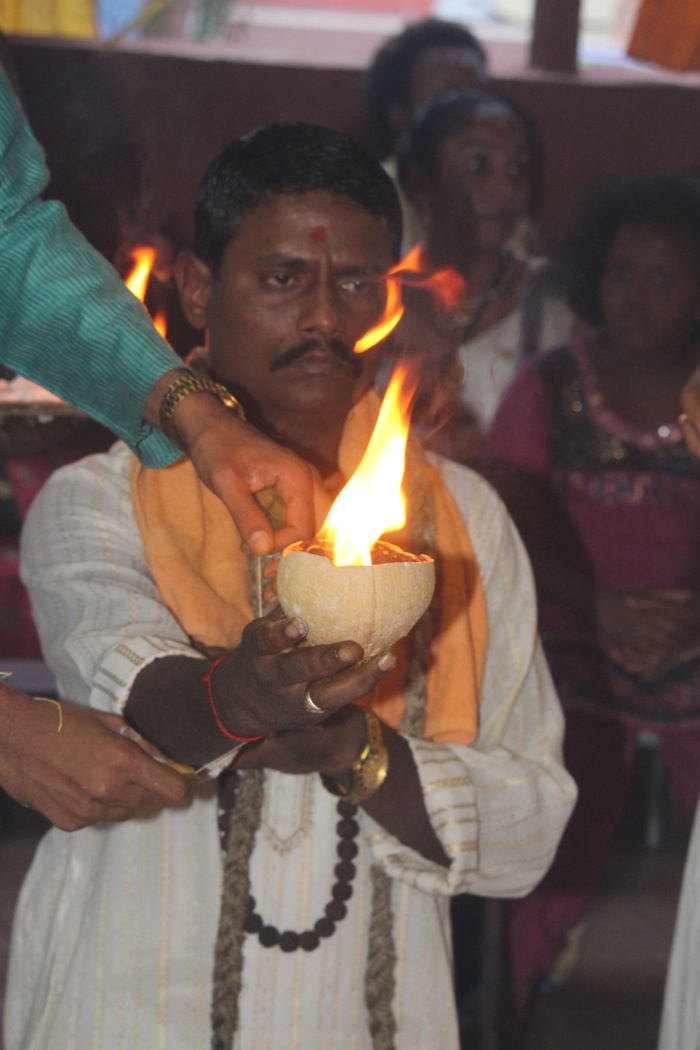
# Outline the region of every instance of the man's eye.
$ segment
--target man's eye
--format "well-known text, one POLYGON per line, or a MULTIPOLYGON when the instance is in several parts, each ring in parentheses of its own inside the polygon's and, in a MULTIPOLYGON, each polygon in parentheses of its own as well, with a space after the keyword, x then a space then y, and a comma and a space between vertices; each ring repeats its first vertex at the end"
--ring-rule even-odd
POLYGON ((288 287, 293 283, 294 279, 290 274, 281 272, 283 273, 276 273, 268 275, 265 280, 266 283, 275 287, 288 287))
POLYGON ((665 270, 656 270, 652 272, 651 279, 654 285, 662 287, 668 287, 673 281, 673 275, 669 272, 665 270))
POLYGON ((374 283, 364 278, 345 278, 340 283, 341 290, 347 294, 353 295, 364 294, 368 293, 374 287, 374 283))

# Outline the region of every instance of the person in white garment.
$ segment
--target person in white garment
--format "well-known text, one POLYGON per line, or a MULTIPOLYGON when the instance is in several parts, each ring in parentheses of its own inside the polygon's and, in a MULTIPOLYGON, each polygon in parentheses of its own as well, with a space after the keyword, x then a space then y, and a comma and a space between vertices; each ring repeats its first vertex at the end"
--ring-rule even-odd
MULTIPOLYGON (((5 1011, 5 1048, 101 1047, 234 1048, 457 1050, 459 1043, 451 980, 449 896, 463 891, 507 897, 528 892, 548 869, 576 792, 561 762, 562 715, 538 642, 531 571, 518 536, 498 498, 482 479, 459 465, 430 458, 410 439, 406 467, 407 526, 392 542, 436 559, 437 587, 431 606, 407 639, 367 660, 356 641, 339 638, 334 645, 304 645, 306 624, 275 609, 258 615, 257 566, 221 503, 202 485, 186 457, 163 472, 142 467, 123 444, 57 472, 31 507, 21 558, 44 651, 63 692, 96 709, 120 712, 170 758, 208 773, 191 803, 148 819, 45 836, 23 887, 14 923, 5 1011)), ((398 257, 402 218, 390 178, 351 139, 315 125, 269 125, 232 144, 212 163, 198 191, 194 248, 177 261, 178 288, 187 318, 205 333, 204 365, 238 398, 255 426, 314 465, 331 500, 354 471, 376 421, 380 404, 372 386, 380 349, 357 355, 352 348, 385 310, 387 272, 398 257)))
POLYGON ((447 365, 440 359, 432 365, 430 358, 452 342, 461 373, 461 384, 456 393, 453 423, 438 436, 437 448, 461 462, 474 463, 504 392, 522 358, 565 341, 571 330, 572 314, 560 295, 555 295, 546 259, 517 244, 516 231, 536 209, 541 192, 543 159, 539 133, 531 118, 512 102, 486 90, 450 91, 437 96, 416 112, 399 149, 399 182, 422 218, 422 254, 430 269, 454 268, 465 280, 465 291, 457 310, 449 318, 451 340, 438 341, 425 351, 425 373, 444 373, 447 365))
MULTIPOLYGON (((698 984, 700 972, 700 808, 696 813, 686 859, 670 957, 666 978, 658 1050, 694 1050, 700 1046, 700 999, 698 984)), ((686 442, 693 453, 700 458, 700 367, 694 371, 683 391, 680 421, 686 442)))

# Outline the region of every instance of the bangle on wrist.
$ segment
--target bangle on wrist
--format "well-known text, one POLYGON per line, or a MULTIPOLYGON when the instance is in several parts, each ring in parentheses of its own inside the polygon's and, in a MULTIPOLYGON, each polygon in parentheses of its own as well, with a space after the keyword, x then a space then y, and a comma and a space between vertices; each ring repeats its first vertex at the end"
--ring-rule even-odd
POLYGON ((193 393, 211 393, 227 408, 235 412, 241 419, 245 419, 244 411, 240 403, 225 386, 209 378, 194 373, 178 377, 169 385, 164 394, 159 409, 159 415, 162 430, 172 443, 182 451, 187 451, 177 432, 174 422, 174 414, 177 407, 184 398, 193 393))
POLYGON ((207 686, 209 703, 215 719, 218 729, 229 739, 235 741, 242 746, 245 744, 263 739, 265 734, 250 736, 243 736, 237 735, 229 731, 221 720, 217 711, 213 694, 212 677, 215 669, 228 658, 228 654, 224 654, 213 661, 206 675, 204 676, 203 681, 207 686))
POLYGON ((360 804, 372 798, 383 784, 388 774, 388 753, 383 741, 381 722, 371 710, 363 709, 367 732, 367 742, 352 764, 352 778, 349 788, 326 774, 321 774, 321 779, 324 786, 331 794, 346 798, 354 804, 360 804))

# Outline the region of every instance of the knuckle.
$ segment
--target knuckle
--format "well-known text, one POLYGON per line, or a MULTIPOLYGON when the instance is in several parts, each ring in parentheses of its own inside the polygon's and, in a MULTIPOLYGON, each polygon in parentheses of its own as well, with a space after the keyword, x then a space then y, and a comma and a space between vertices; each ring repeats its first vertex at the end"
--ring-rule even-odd
POLYGON ((124 782, 121 772, 121 763, 118 765, 113 765, 109 770, 104 770, 102 775, 93 782, 91 794, 93 802, 98 805, 107 803, 116 799, 119 795, 124 782))
POLYGON ((76 825, 72 830, 77 830, 99 821, 102 817, 104 809, 103 805, 98 801, 93 798, 84 798, 75 805, 75 809, 72 818, 76 825))

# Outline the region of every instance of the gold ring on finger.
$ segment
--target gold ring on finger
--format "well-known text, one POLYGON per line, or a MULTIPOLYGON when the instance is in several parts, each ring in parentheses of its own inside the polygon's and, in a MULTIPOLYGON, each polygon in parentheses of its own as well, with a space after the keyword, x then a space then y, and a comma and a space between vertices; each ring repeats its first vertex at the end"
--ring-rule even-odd
POLYGON ((325 713, 322 708, 315 703, 310 694, 310 686, 306 691, 304 701, 305 710, 310 713, 316 714, 325 713))

